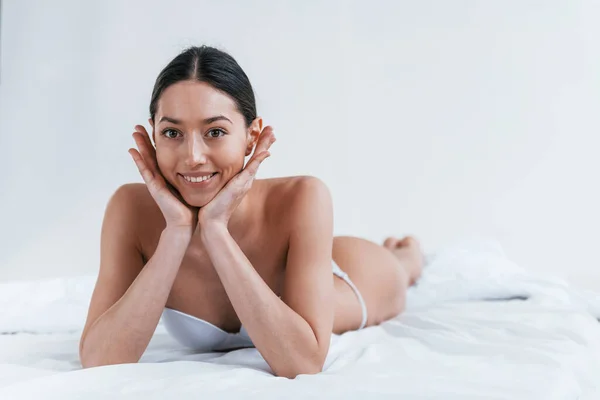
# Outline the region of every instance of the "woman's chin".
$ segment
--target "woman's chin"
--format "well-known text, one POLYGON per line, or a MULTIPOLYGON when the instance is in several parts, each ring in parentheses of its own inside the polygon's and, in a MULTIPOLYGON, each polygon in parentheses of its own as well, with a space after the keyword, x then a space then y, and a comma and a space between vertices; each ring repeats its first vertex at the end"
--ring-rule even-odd
POLYGON ((208 197, 205 195, 191 195, 189 194, 185 196, 182 196, 184 201, 190 206, 199 208, 204 206, 210 202, 214 196, 210 197, 208 197))

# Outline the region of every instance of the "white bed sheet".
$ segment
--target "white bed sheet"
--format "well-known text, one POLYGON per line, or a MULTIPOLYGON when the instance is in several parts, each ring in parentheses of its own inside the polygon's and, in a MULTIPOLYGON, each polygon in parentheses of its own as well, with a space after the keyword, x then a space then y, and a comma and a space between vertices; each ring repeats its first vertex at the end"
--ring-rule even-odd
POLYGON ((223 353, 195 354, 182 348, 159 326, 140 363, 108 366, 81 370, 77 356, 80 316, 51 319, 52 314, 85 308, 76 299, 87 298, 91 285, 67 299, 58 295, 54 285, 52 301, 39 294, 40 304, 32 304, 30 296, 18 319, 18 289, 3 298, 0 287, 0 302, 12 300, 11 310, 0 311, 0 332, 18 332, 0 335, 0 399, 141 398, 153 399, 168 398, 298 398, 315 397, 338 398, 471 399, 600 399, 600 330, 597 294, 574 289, 560 280, 532 276, 508 261, 494 243, 479 242, 452 246, 436 255, 429 264, 419 284, 410 291, 407 311, 400 316, 377 327, 333 337, 324 372, 316 375, 302 375, 294 380, 274 377, 256 348, 223 353), (35 319, 41 310, 50 315, 39 323, 35 319), (505 300, 521 296, 529 300, 505 300))
POLYGON ((600 325, 589 314, 562 307, 533 304, 526 301, 515 300, 506 302, 475 302, 440 305, 406 313, 379 326, 334 337, 324 374, 301 376, 294 380, 274 377, 256 349, 247 349, 226 353, 195 354, 182 349, 161 328, 156 332, 140 363, 110 366, 81 370, 77 358, 78 333, 51 335, 18 334, 0 336, 0 399, 127 398, 220 398, 224 396, 251 398, 303 398, 317 396, 352 398, 383 396, 412 399, 597 399, 600 380, 600 325))

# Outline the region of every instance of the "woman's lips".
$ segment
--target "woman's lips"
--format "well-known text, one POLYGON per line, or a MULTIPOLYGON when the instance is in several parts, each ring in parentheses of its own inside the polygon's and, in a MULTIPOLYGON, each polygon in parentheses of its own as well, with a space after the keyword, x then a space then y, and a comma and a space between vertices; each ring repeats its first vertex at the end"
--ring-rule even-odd
POLYGON ((215 178, 219 174, 215 172, 208 178, 198 182, 194 182, 185 178, 183 174, 178 174, 178 178, 182 181, 185 186, 192 188, 205 188, 211 185, 212 182, 216 180, 215 178))

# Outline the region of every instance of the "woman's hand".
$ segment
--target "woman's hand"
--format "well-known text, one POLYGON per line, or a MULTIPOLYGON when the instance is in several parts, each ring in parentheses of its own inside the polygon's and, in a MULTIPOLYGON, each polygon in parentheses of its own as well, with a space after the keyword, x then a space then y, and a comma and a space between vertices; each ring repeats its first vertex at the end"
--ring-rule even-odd
POLYGON ((136 125, 133 137, 139 150, 132 148, 128 151, 132 157, 150 193, 159 207, 166 221, 167 227, 189 227, 193 232, 197 223, 197 208, 191 207, 184 202, 179 193, 163 176, 158 167, 155 149, 145 128, 140 125, 136 125))
POLYGON ((243 169, 226 184, 209 203, 199 209, 198 216, 198 225, 205 226, 210 223, 217 223, 227 227, 230 218, 233 213, 251 187, 258 169, 260 165, 270 154, 268 150, 272 144, 276 140, 271 126, 266 126, 261 133, 251 158, 243 169))

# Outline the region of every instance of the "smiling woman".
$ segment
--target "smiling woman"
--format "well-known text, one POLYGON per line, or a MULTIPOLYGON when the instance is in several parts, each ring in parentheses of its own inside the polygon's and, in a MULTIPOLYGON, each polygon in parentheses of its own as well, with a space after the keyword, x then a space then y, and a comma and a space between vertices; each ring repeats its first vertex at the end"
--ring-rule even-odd
POLYGON ((231 56, 210 46, 190 47, 172 60, 157 77, 150 105, 151 134, 138 124, 133 135, 138 148, 129 151, 146 184, 124 184, 109 200, 102 229, 101 267, 80 342, 80 356, 83 367, 138 361, 145 350, 162 315, 169 332, 183 345, 199 351, 227 350, 255 345, 276 375, 289 377, 321 371, 329 348, 331 334, 372 326, 397 315, 404 309, 406 289, 420 276, 423 260, 418 242, 413 238, 388 238, 382 246, 356 237, 333 237, 333 212, 330 191, 319 178, 303 176, 255 180, 255 176, 275 140, 273 129, 257 115, 253 89, 245 73, 231 56))
POLYGON ((226 183, 242 169, 245 156, 251 153, 253 144, 262 127, 262 119, 253 117, 249 124, 241 114, 236 103, 230 97, 215 89, 210 83, 193 80, 186 80, 171 85, 163 90, 156 106, 151 105, 151 117, 149 122, 153 129, 152 137, 156 147, 156 155, 159 169, 168 181, 172 182, 187 203, 201 208, 211 200, 210 194, 215 192, 192 190, 226 183), (207 162, 210 155, 212 162, 207 162), (202 110, 200 117, 198 110, 202 110))

